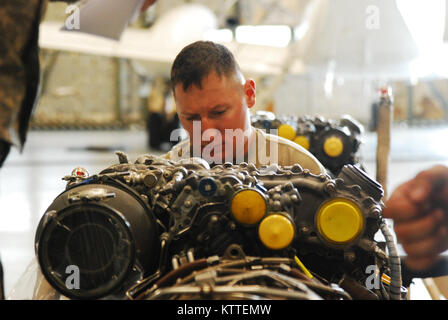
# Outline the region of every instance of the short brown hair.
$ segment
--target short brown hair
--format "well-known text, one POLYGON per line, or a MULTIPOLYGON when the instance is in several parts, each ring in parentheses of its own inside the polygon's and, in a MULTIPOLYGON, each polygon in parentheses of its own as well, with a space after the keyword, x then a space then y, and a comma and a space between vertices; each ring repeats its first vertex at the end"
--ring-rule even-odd
POLYGON ((201 83, 203 79, 213 71, 215 71, 218 76, 225 75, 227 76, 240 70, 239 66, 230 50, 224 46, 210 41, 197 41, 183 48, 174 61, 171 70, 171 86, 173 93, 177 84, 182 83, 184 91, 193 85, 195 85, 201 88, 201 83))

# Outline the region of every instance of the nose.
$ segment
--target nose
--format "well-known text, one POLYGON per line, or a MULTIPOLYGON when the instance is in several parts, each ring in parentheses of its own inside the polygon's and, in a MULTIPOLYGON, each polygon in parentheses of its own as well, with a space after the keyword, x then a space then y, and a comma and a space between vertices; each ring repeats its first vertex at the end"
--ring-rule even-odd
POLYGON ((203 133, 207 130, 211 129, 215 129, 215 124, 213 120, 206 117, 203 117, 201 120, 201 133, 203 133))
POLYGON ((216 120, 207 118, 202 118, 201 121, 201 134, 206 136, 215 135, 220 131, 220 125, 216 120))
POLYGON ((211 141, 216 139, 218 134, 219 134, 219 128, 216 126, 218 125, 215 120, 205 117, 201 119, 201 135, 203 144, 207 144, 211 141))

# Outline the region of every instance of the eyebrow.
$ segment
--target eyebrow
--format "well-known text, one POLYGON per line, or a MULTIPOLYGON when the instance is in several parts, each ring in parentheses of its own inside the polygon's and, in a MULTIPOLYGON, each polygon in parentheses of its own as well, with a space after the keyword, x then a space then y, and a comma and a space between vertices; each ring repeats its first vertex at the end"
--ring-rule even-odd
MULTIPOLYGON (((226 108, 226 109, 230 107, 230 105, 228 104, 218 104, 212 108, 207 112, 211 112, 215 111, 220 108, 226 108)), ((196 116, 200 114, 194 113, 181 112, 182 115, 187 117, 196 116)))

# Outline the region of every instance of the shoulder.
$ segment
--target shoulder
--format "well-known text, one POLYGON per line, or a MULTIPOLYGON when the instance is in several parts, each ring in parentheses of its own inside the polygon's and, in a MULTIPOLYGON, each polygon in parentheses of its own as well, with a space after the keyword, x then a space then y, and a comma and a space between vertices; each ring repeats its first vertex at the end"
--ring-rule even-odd
POLYGON ((265 140, 265 144, 267 149, 271 152, 272 147, 277 148, 278 158, 278 165, 289 166, 298 163, 304 168, 308 169, 314 174, 318 174, 327 173, 327 172, 323 165, 318 161, 316 157, 307 150, 298 144, 294 142, 276 135, 268 133, 261 129, 255 128, 257 136, 257 140, 260 139, 265 140))
POLYGON ((185 158, 189 158, 190 156, 190 144, 189 139, 184 139, 171 148, 172 149, 165 154, 160 157, 162 157, 169 160, 174 160, 176 161, 185 158))
POLYGON ((257 133, 257 137, 261 137, 263 139, 270 142, 271 141, 275 143, 281 148, 287 149, 308 155, 314 157, 310 152, 298 144, 294 142, 284 138, 280 137, 280 136, 267 133, 263 130, 256 128, 255 129, 257 133))

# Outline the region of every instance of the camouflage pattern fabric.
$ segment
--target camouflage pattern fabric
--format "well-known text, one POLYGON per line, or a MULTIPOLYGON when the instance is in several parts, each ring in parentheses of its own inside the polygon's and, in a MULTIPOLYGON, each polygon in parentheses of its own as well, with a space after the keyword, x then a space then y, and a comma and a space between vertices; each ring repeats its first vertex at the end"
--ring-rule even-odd
MULTIPOLYGON (((40 21, 44 15, 48 0, 6 0, 0 0, 0 168, 9 153, 11 145, 17 146, 21 151, 25 142, 31 115, 37 100, 40 74, 38 41, 40 21)), ((72 3, 78 0, 49 0, 50 1, 59 1, 72 3)))
POLYGON ((0 161, 6 157, 9 149, 4 145, 8 144, 17 146, 21 150, 26 139, 26 134, 31 113, 35 103, 38 89, 39 77, 38 32, 39 21, 45 6, 44 0, 15 0, 13 1, 1 1, 0 6, 0 138, 4 146, 1 151, 6 154, 0 155, 0 161))

